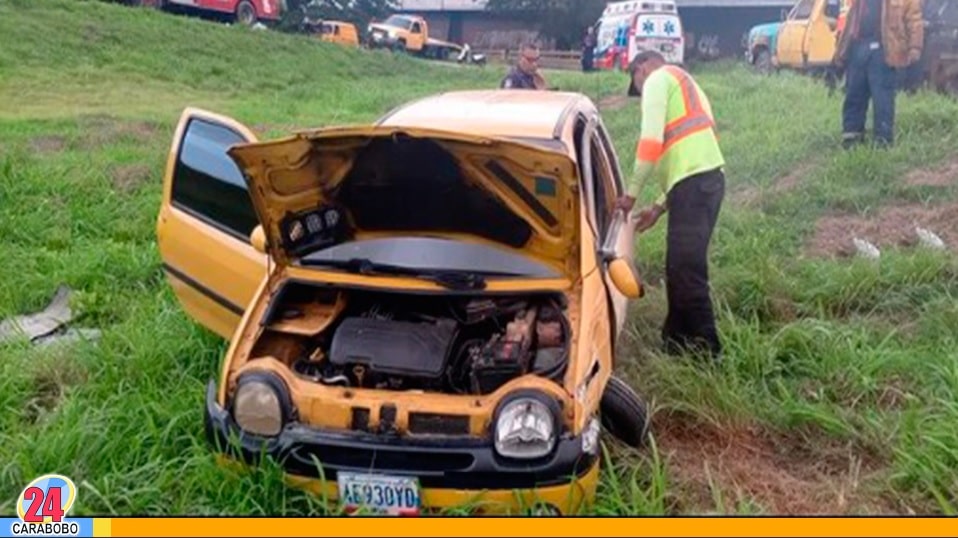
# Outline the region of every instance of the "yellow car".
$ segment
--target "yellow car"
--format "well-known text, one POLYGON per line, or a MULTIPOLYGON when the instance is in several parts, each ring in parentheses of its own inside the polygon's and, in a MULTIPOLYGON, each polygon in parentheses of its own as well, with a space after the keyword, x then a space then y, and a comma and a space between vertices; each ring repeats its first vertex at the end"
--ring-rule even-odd
POLYGON ((601 426, 629 445, 639 447, 648 433, 644 406, 638 396, 613 374, 616 341, 626 319, 627 301, 643 294, 633 261, 634 232, 626 218, 629 205, 612 142, 592 101, 576 93, 492 90, 444 93, 402 106, 370 125, 318 129, 263 143, 233 119, 197 109, 185 109, 173 138, 157 225, 158 243, 167 277, 184 310, 197 321, 230 341, 219 379, 207 388, 206 432, 221 454, 253 464, 264 453, 282 463, 290 482, 338 501, 341 510, 401 515, 465 508, 474 513, 576 513, 593 501, 598 481, 601 426))
POLYGON ((355 47, 359 47, 360 43, 358 31, 354 24, 348 22, 327 20, 322 21, 319 34, 319 39, 324 42, 334 43, 347 46, 355 47))

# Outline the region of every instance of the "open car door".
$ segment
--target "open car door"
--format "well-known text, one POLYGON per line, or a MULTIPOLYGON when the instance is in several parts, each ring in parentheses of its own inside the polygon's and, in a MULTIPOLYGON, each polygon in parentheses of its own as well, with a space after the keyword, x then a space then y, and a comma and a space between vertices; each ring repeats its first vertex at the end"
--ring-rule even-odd
POLYGON ((253 248, 249 236, 258 223, 242 173, 227 152, 234 144, 256 142, 256 137, 250 130, 232 119, 198 109, 187 108, 182 114, 175 132, 165 171, 162 202, 157 223, 157 238, 165 272, 176 297, 188 314, 205 327, 225 338, 230 338, 266 272, 266 256, 253 248))
POLYGON ((633 259, 635 235, 634 230, 628 219, 628 212, 615 209, 616 199, 626 194, 616 153, 600 118, 596 116, 589 120, 580 136, 582 177, 586 178, 585 187, 591 205, 589 215, 595 230, 598 261, 608 295, 609 314, 611 318, 612 338, 614 342, 621 332, 626 318, 629 298, 620 291, 611 278, 608 264, 616 258, 633 259))

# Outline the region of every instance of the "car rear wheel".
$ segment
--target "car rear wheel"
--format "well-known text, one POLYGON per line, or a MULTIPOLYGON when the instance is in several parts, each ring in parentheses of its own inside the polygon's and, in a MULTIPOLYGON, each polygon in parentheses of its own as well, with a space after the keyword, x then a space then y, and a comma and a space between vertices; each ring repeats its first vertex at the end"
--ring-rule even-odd
POLYGON ((626 383, 617 377, 612 376, 603 393, 600 404, 600 410, 602 426, 611 434, 625 444, 634 448, 640 448, 646 441, 649 431, 646 406, 638 394, 626 383))
POLYGON ((237 23, 246 26, 252 26, 256 21, 256 13, 255 8, 249 0, 243 0, 237 5, 235 17, 237 23))

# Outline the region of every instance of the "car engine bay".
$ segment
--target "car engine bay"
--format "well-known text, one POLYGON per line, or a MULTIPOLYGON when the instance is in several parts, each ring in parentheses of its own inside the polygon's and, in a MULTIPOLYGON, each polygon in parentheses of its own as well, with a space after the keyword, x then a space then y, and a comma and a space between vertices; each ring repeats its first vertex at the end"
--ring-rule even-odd
POLYGON ((471 296, 425 295, 346 290, 331 291, 307 284, 289 282, 273 299, 263 320, 266 330, 254 346, 252 357, 270 355, 285 361, 297 376, 320 384, 346 387, 403 390, 479 395, 491 393, 512 379, 531 373, 561 383, 568 363, 570 328, 565 312, 564 295, 553 293, 549 294, 506 296, 471 296))

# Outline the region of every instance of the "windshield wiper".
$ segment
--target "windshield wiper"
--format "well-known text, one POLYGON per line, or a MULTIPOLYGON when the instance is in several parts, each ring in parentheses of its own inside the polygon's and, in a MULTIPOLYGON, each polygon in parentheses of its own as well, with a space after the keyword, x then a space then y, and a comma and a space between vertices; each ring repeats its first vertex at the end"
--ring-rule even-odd
POLYGON ((374 262, 365 258, 354 258, 347 260, 330 260, 302 259, 303 265, 312 266, 326 266, 345 270, 352 273, 367 275, 397 275, 410 276, 434 282, 446 288, 458 290, 480 290, 486 288, 486 281, 483 275, 475 272, 453 270, 431 269, 420 269, 374 262))

